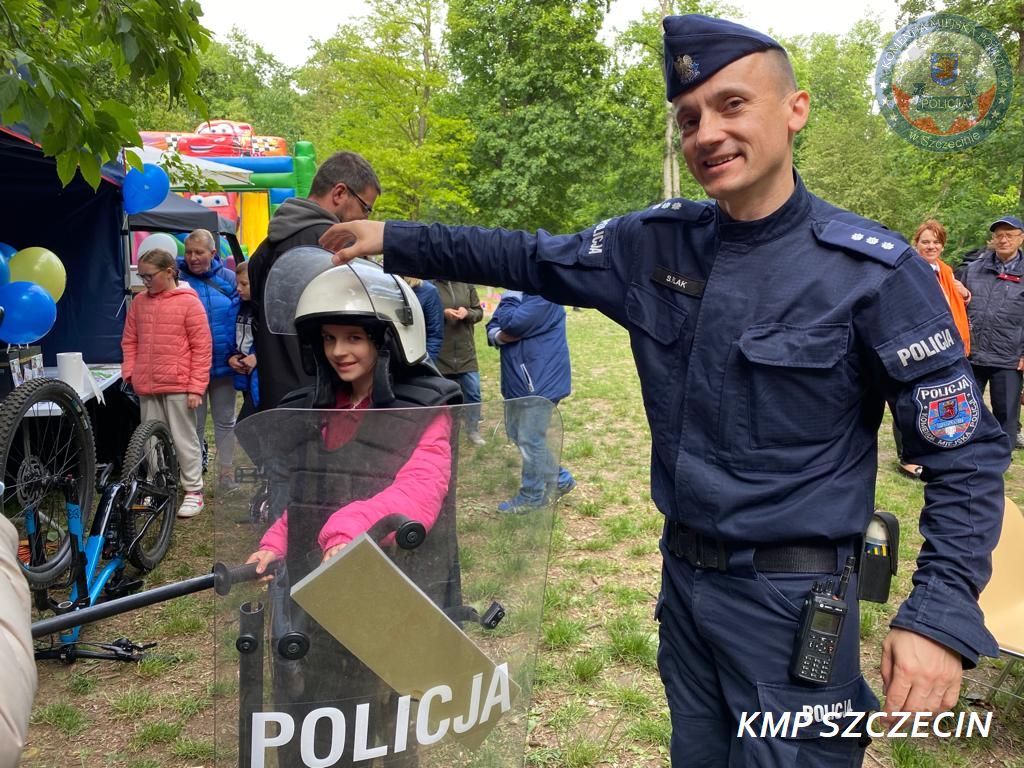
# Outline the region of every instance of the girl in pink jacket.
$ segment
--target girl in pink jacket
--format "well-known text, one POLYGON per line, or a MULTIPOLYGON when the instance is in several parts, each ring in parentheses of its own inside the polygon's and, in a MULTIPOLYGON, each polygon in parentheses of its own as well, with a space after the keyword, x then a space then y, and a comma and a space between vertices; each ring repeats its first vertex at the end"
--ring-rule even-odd
POLYGON ((198 407, 208 386, 212 352, 212 341, 204 307, 195 292, 186 285, 178 285, 176 258, 166 250, 152 249, 139 256, 138 275, 147 290, 135 297, 130 305, 122 338, 123 363, 121 371, 122 379, 131 385, 139 397, 142 421, 154 420, 163 421, 171 432, 185 496, 177 512, 179 518, 193 517, 203 509, 201 447, 195 428, 194 410, 198 407))
MULTIPOLYGON (((375 265, 366 267, 358 280, 354 269, 338 267, 315 277, 302 293, 296 309, 295 326, 313 369, 307 373, 316 375, 317 386, 286 396, 280 407, 315 406, 351 411, 409 406, 431 406, 460 399, 457 389, 426 362, 426 339, 422 317, 410 327, 390 318, 379 296, 372 302, 364 285, 378 281, 395 283, 375 265), (422 392, 433 388, 435 393, 426 400, 407 397, 403 392, 422 392), (416 386, 402 386, 415 380, 416 386)), ((344 500, 319 531, 317 540, 326 560, 387 515, 396 512, 423 523, 428 530, 436 520, 448 491, 452 472, 452 418, 442 411, 424 427, 410 456, 397 472, 392 482, 368 498, 344 500)), ((264 533, 258 549, 247 561, 258 563, 257 572, 263 572, 268 564, 288 555, 288 516, 287 512, 264 533)), ((321 434, 326 452, 336 451, 358 433, 360 419, 339 415, 339 419, 325 419, 321 434)), ((418 301, 407 285, 408 301, 418 301)))
MULTIPOLYGON (((318 405, 346 411, 448 403, 459 399, 458 390, 425 361, 425 333, 421 315, 411 327, 389 318, 379 295, 373 303, 365 293, 364 284, 379 281, 395 283, 395 279, 375 266, 365 268, 360 281, 350 268, 333 269, 314 278, 299 297, 294 323, 306 352, 304 359, 313 362, 318 385, 285 397, 281 407, 318 405), (430 401, 410 399, 403 392, 422 392, 434 387, 436 392, 430 401), (403 388, 403 384, 416 380, 416 387, 403 388)), ((431 528, 436 521, 448 492, 452 458, 451 441, 452 419, 443 410, 425 426, 410 454, 390 484, 366 498, 344 500, 319 531, 318 542, 325 561, 388 514, 398 512, 431 528)), ((270 563, 288 555, 288 512, 266 531, 257 550, 246 562, 258 562, 257 572, 262 574, 270 563)), ((335 451, 355 437, 362 419, 340 414, 323 422, 321 437, 325 451, 335 451)), ((409 288, 402 283, 411 300, 417 301, 409 288)))

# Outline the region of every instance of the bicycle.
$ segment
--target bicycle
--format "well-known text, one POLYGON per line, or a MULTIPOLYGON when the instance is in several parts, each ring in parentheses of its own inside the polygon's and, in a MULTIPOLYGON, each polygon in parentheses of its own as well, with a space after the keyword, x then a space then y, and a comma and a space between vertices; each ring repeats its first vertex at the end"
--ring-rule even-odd
MULTIPOLYGON (((33 380, 15 390, 0 406, 0 446, 5 476, 17 481, 12 495, 3 497, 22 505, 14 517, 27 542, 21 564, 34 594, 36 609, 65 614, 134 592, 143 585, 140 576, 156 567, 170 546, 180 492, 178 466, 169 429, 162 422, 150 421, 138 426, 129 440, 117 482, 109 482, 115 466, 103 464, 98 482, 94 477, 90 421, 76 393, 61 381, 33 380), (74 440, 62 440, 64 421, 74 419, 74 440), (101 497, 93 518, 91 496, 94 481, 101 497), (56 505, 56 497, 63 497, 62 509, 56 505), (82 459, 67 460, 70 453, 82 459)), ((111 644, 94 643, 102 652, 79 649, 80 625, 61 633, 57 642, 46 648, 37 649, 36 658, 59 658, 67 662, 79 657, 136 660, 145 648, 123 639, 111 644)))
POLYGON ((70 567, 72 555, 69 518, 75 516, 85 529, 91 518, 96 468, 93 432, 85 407, 75 390, 63 382, 52 379, 33 379, 17 387, 0 402, 0 480, 5 486, 2 499, 2 510, 14 523, 27 547, 20 554, 24 574, 32 590, 45 589, 57 583, 70 567))

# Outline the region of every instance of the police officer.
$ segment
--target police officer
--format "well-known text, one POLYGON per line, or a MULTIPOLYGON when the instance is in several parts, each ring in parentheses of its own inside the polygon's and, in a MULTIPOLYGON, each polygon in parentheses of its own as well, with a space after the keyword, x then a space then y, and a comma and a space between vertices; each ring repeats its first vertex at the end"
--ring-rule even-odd
POLYGON ((928 267, 897 234, 809 194, 792 165, 792 140, 808 119, 809 95, 797 89, 787 55, 771 37, 724 20, 691 15, 664 19, 665 76, 688 168, 712 201, 670 200, 566 236, 394 222, 336 225, 320 241, 341 260, 382 250, 388 270, 503 285, 543 295, 556 303, 596 307, 629 331, 652 435, 652 498, 665 516, 663 581, 656 611, 660 621, 659 669, 667 692, 673 728, 671 753, 673 766, 860 766, 864 747, 856 739, 820 738, 823 723, 767 739, 737 735, 744 712, 813 713, 816 721, 878 706, 859 671, 858 616, 854 598, 835 652, 830 685, 817 687, 796 681, 788 671, 803 601, 814 583, 835 578, 872 517, 878 429, 886 400, 904 433, 907 459, 924 466, 925 500, 920 526, 925 538, 911 594, 896 614, 882 652, 887 712, 948 710, 958 698, 962 668, 998 651, 976 602, 990 574, 990 554, 1000 530, 1007 445, 1001 430, 983 406, 944 299, 928 267), (750 281, 751 268, 777 279, 750 281))

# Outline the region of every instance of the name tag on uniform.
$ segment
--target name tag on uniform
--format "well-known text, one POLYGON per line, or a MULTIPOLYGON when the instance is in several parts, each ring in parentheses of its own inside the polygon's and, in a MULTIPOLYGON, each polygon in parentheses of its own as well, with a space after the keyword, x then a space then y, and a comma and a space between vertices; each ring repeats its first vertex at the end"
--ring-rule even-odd
POLYGON ((698 298, 702 297, 704 290, 705 282, 684 276, 671 272, 663 267, 656 266, 651 279, 658 285, 664 286, 681 293, 698 298))

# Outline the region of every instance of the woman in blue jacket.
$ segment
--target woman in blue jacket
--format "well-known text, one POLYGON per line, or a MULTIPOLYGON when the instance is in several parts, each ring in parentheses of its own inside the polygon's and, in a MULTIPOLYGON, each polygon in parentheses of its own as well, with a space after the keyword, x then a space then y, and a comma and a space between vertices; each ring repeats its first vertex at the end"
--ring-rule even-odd
POLYGON ((571 370, 564 308, 541 297, 516 291, 506 291, 486 327, 489 344, 499 348, 501 368, 501 392, 506 401, 505 412, 506 433, 523 454, 521 486, 516 496, 497 505, 500 513, 521 514, 571 492, 577 485, 571 473, 556 463, 548 448, 546 437, 553 406, 571 393, 571 370), (515 400, 530 396, 545 398, 549 403, 515 400))
POLYGON ((185 239, 185 257, 177 259, 181 278, 196 291, 205 308, 213 341, 213 352, 209 387, 201 405, 196 410, 196 428, 201 442, 204 436, 208 404, 213 417, 218 469, 218 488, 228 491, 238 488, 233 479, 235 404, 236 400, 232 370, 228 362, 235 345, 235 325, 240 301, 234 272, 227 268, 217 254, 214 236, 206 229, 195 229, 185 239))

